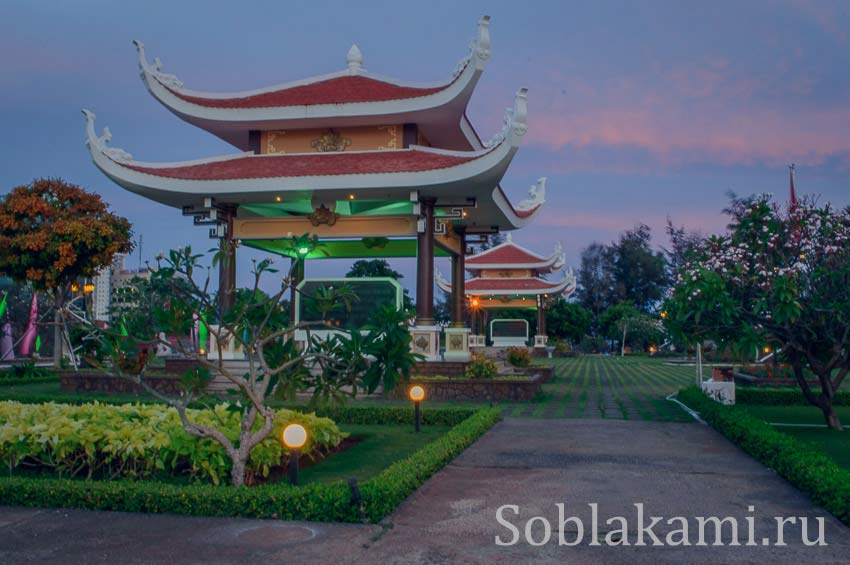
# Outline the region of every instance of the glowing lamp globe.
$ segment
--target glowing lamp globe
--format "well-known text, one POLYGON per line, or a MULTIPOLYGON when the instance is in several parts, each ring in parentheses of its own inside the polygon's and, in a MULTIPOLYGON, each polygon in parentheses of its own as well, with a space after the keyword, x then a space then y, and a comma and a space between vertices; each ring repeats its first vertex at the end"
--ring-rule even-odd
POLYGON ((309 248, 305 247, 301 247, 298 249, 298 253, 301 255, 306 255, 310 252, 309 248))
POLYGON ((409 392, 409 396, 411 400, 417 402, 423 400, 425 396, 425 391, 422 386, 416 385, 411 388, 409 392))
POLYGON ((282 439, 285 446, 291 449, 298 449, 304 446, 307 440, 307 431, 302 425, 293 423, 286 426, 282 433, 282 439))

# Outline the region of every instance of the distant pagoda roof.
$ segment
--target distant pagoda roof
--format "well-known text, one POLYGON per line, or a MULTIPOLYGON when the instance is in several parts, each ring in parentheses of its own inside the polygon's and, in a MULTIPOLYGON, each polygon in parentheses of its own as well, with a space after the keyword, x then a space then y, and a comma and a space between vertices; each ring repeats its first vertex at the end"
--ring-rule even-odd
MULTIPOLYGON (((465 281, 465 292, 470 295, 483 296, 534 296, 548 294, 569 296, 576 290, 576 278, 570 270, 561 281, 549 281, 536 277, 494 278, 474 277, 465 281)), ((452 292, 451 283, 444 279, 438 272, 436 279, 439 288, 447 292, 452 292)))
POLYGON ((429 85, 409 83, 371 73, 363 68, 363 57, 358 47, 353 45, 347 54, 347 68, 341 71, 259 89, 239 92, 205 92, 188 89, 175 75, 164 73, 159 59, 148 62, 143 42, 135 41, 139 56, 140 75, 151 94, 168 109, 186 121, 208 131, 243 150, 250 149, 249 131, 356 126, 360 125, 417 123, 434 146, 459 150, 478 150, 484 147, 464 114, 473 90, 490 56, 489 15, 479 19, 477 36, 471 44, 469 54, 459 62, 453 75, 449 80, 429 85))
MULTIPOLYGON (((465 266, 467 270, 474 271, 500 269, 527 269, 541 274, 553 272, 561 269, 565 262, 565 256, 561 247, 560 243, 556 243, 553 253, 549 257, 544 257, 516 244, 512 240, 511 234, 507 234, 506 240, 502 243, 465 259, 465 266)), ((538 190, 542 192, 545 185, 545 178, 538 183, 537 187, 532 187, 532 192, 538 190)))

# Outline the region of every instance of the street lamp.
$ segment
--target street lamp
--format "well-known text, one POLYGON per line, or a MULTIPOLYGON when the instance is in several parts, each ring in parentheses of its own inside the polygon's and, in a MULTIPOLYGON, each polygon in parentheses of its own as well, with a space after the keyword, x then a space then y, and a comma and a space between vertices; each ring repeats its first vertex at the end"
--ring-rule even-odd
POLYGON ((420 432, 420 402, 424 399, 425 395, 424 387, 415 384, 409 391, 409 397, 414 402, 415 410, 415 432, 420 432))
POLYGON ((297 485, 300 450, 305 444, 307 440, 307 431, 301 424, 291 423, 284 428, 282 432, 282 440, 284 445, 290 450, 289 471, 289 480, 292 485, 297 485))

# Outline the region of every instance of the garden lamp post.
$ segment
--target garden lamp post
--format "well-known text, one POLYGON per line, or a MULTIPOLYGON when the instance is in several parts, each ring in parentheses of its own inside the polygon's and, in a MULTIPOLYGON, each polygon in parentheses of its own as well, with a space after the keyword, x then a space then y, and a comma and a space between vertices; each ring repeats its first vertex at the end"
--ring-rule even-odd
POLYGON ((415 384, 409 391, 409 397, 414 402, 415 410, 415 432, 420 432, 420 402, 424 399, 425 395, 424 387, 415 384))
POLYGON ((282 433, 282 440, 284 445, 290 450, 289 471, 289 480, 292 485, 297 485, 299 465, 300 450, 305 444, 307 440, 307 431, 301 424, 293 423, 286 426, 282 433))

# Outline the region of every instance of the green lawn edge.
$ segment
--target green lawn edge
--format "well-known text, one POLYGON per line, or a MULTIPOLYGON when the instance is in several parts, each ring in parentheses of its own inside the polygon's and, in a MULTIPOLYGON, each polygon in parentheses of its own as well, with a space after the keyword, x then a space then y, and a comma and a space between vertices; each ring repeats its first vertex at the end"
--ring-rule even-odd
POLYGON ((810 496, 813 502, 833 514, 846 525, 850 526, 850 471, 842 467, 831 458, 803 442, 777 430, 759 418, 747 412, 745 407, 723 405, 707 397, 697 387, 688 387, 678 392, 678 400, 697 412, 702 419, 757 460, 777 473, 797 488, 810 496))
MULTIPOLYGON (((315 483, 299 487, 283 484, 246 488, 205 485, 173 485, 165 483, 121 480, 111 481, 87 481, 64 479, 16 477, 0 477, 0 504, 36 507, 75 508, 93 510, 176 514, 184 515, 296 520, 327 522, 378 522, 391 512, 430 477, 441 469, 493 426, 501 418, 499 409, 434 408, 423 412, 424 422, 454 423, 454 427, 441 437, 427 444, 406 458, 396 462, 380 473, 360 484, 362 505, 354 504, 349 486, 341 481, 330 483, 315 483)), ((319 412, 351 417, 350 424, 369 419, 373 423, 399 423, 412 421, 412 410, 392 407, 346 407, 339 409, 319 412)))

